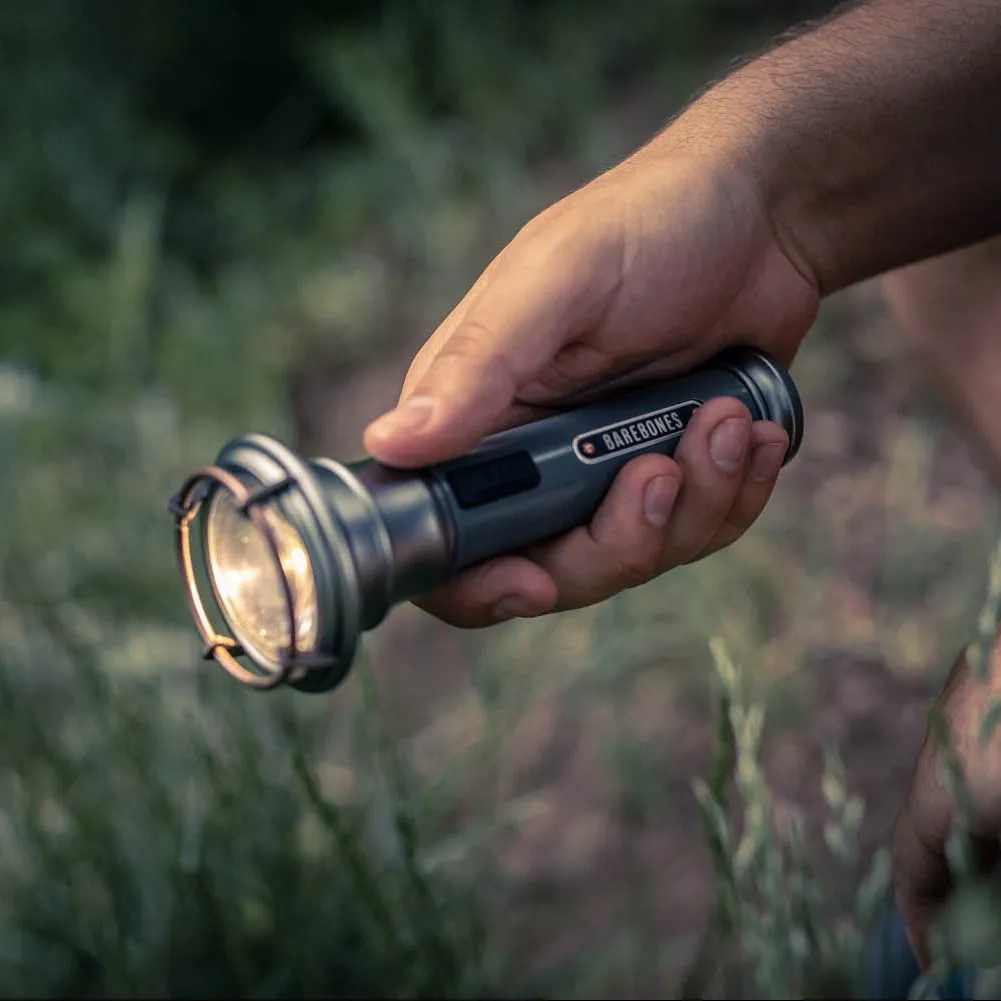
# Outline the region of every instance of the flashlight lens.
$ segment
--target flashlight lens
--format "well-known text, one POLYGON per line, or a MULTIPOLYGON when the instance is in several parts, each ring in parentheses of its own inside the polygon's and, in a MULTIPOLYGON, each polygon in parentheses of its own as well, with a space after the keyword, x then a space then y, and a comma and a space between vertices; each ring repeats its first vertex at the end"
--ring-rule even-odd
MULTIPOLYGON (((281 651, 290 646, 290 627, 285 594, 274 556, 267 540, 250 519, 241 512, 232 495, 227 490, 218 490, 211 500, 206 523, 206 559, 214 591, 234 636, 255 661, 278 665, 281 651)), ((309 556, 298 534, 286 520, 268 506, 262 510, 275 537, 281 571, 289 584, 296 623, 296 647, 301 653, 310 650, 316 642, 318 620, 315 584, 309 556)))

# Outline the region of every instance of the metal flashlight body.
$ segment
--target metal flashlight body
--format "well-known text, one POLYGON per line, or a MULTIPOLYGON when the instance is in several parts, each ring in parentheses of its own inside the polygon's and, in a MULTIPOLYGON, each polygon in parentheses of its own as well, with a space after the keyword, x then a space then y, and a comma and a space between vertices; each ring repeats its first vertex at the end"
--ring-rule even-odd
POLYGON ((645 452, 672 455, 693 413, 709 399, 728 396, 744 403, 754 419, 771 419, 784 427, 791 438, 786 463, 796 454, 804 431, 799 393, 786 370, 758 350, 739 349, 726 352, 698 370, 490 436, 460 458, 418 470, 397 470, 368 459, 346 465, 325 457, 305 461, 274 439, 252 433, 225 445, 213 466, 196 469, 170 503, 177 520, 178 555, 191 609, 205 644, 205 657, 217 660, 237 680, 261 690, 288 684, 301 691, 320 692, 334 688, 349 671, 361 634, 380 624, 392 606, 425 593, 466 567, 561 534, 590 520, 623 465, 645 452), (191 528, 201 522, 202 564, 193 557, 191 528), (217 616, 210 615, 201 591, 211 592, 217 616), (196 579, 201 568, 211 587, 199 589, 196 579), (213 620, 222 619, 226 632, 217 631, 213 620))

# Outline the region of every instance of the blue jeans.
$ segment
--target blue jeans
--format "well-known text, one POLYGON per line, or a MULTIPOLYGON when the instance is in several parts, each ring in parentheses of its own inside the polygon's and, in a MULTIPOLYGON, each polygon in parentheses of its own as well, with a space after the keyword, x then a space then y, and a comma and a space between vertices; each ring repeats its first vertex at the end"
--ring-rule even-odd
MULTIPOLYGON (((906 999, 920 972, 907 938, 902 918, 895 906, 888 909, 877 923, 871 938, 867 958, 863 997, 867 999, 906 999)), ((956 971, 945 981, 938 985, 934 996, 943 1000, 973 998, 977 971, 966 966, 956 971)))

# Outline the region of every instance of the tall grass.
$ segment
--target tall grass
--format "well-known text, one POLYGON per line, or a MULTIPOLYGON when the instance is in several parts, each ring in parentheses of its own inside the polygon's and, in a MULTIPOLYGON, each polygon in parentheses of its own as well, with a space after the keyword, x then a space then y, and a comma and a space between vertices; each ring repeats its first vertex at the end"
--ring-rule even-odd
POLYGON ((691 971, 682 996, 690 996, 701 962, 719 963, 719 951, 730 952, 725 996, 784 998, 850 997, 859 990, 869 933, 889 889, 890 863, 885 849, 877 853, 866 873, 861 872, 856 840, 865 805, 846 788, 843 768, 835 751, 828 752, 822 792, 831 816, 823 828, 824 858, 811 858, 802 817, 795 814, 779 819, 759 759, 764 717, 761 705, 748 701, 741 673, 718 636, 710 643, 717 677, 717 739, 710 775, 695 786, 715 864, 717 879, 717 904, 707 948, 691 971), (732 778, 742 804, 742 823, 735 827, 727 793, 732 778))

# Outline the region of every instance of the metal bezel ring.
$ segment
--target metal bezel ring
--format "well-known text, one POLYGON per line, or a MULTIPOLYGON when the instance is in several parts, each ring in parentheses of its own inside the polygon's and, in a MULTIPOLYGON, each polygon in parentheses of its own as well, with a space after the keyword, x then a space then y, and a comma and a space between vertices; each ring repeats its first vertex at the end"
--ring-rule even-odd
POLYGON ((335 660, 299 651, 296 642, 297 628, 294 597, 281 564, 278 545, 273 529, 260 505, 294 484, 289 477, 251 490, 234 474, 215 464, 194 470, 171 500, 170 507, 176 518, 177 556, 189 606, 198 631, 204 642, 203 659, 216 661, 229 675, 242 684, 260 691, 274 690, 289 682, 293 682, 308 669, 334 667, 335 660), (241 511, 262 535, 274 560, 281 582, 289 626, 290 645, 280 652, 277 671, 270 675, 262 675, 243 667, 236 658, 245 652, 237 639, 217 633, 206 610, 197 584, 191 550, 191 525, 206 498, 198 492, 211 482, 230 492, 241 511))

